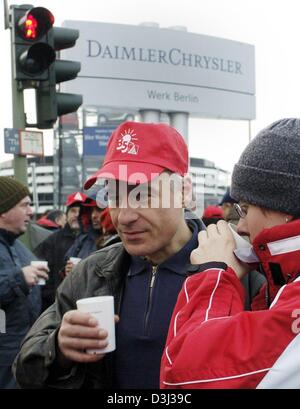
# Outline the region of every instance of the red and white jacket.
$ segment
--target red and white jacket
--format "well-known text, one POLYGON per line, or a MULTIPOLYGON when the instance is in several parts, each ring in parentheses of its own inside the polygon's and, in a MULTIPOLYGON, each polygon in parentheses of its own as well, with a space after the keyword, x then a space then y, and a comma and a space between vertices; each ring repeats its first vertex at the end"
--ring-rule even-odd
POLYGON ((244 311, 244 290, 234 271, 221 263, 217 263, 212 267, 187 278, 179 295, 171 320, 166 345, 161 364, 161 388, 300 388, 300 276, 300 219, 290 223, 263 230, 256 238, 253 244, 254 249, 261 262, 267 278, 268 290, 261 293, 258 297, 269 295, 270 306, 265 305, 264 309, 253 311, 244 311))

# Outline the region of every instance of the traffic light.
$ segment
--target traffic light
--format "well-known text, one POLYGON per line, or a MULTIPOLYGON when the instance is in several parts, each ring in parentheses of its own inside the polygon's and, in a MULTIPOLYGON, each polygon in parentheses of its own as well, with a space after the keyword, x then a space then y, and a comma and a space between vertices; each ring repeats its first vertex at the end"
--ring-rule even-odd
MULTIPOLYGON (((76 61, 72 61, 56 59, 54 63, 50 66, 49 75, 49 81, 42 84, 37 90, 36 96, 37 100, 37 121, 39 125, 39 128, 51 128, 59 116, 67 114, 76 111, 82 103, 82 95, 57 92, 57 84, 77 78, 77 75, 81 68, 81 64, 76 61)), ((74 46, 79 36, 79 31, 74 29, 57 27, 53 27, 49 34, 49 41, 55 51, 59 52, 60 51, 74 46)))
POLYGON ((57 92, 57 84, 76 78, 81 66, 79 62, 72 61, 58 60, 56 52, 65 49, 70 48, 74 46, 79 35, 79 31, 67 28, 53 27, 54 22, 54 18, 51 12, 45 8, 41 7, 33 7, 30 5, 10 6, 11 13, 12 55, 13 79, 17 82, 19 91, 28 88, 35 88, 36 92, 36 112, 37 120, 35 124, 30 123, 26 125, 44 129, 52 128, 58 117, 62 115, 76 111, 82 103, 82 95, 62 93, 57 92))
POLYGON ((48 38, 49 30, 51 30, 54 22, 54 18, 51 12, 45 8, 41 7, 33 7, 29 5, 24 5, 20 6, 11 6, 12 57, 13 78, 18 82, 18 89, 32 88, 39 86, 40 82, 49 80, 49 68, 55 59, 55 52, 49 43, 48 38))

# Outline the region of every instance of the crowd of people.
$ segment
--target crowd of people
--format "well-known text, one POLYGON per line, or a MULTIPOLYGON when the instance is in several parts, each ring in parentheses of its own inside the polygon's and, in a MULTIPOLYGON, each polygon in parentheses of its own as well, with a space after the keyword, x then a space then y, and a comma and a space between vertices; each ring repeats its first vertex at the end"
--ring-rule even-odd
POLYGON ((0 290, 0 305, 5 314, 5 334, 0 334, 0 388, 13 388, 17 386, 11 370, 12 363, 19 349, 21 341, 40 314, 55 302, 55 291, 67 274, 73 269, 74 265, 70 260, 71 255, 84 258, 94 251, 106 245, 106 241, 112 236, 118 242, 118 236, 112 224, 108 209, 99 208, 96 203, 83 193, 75 192, 67 197, 66 212, 59 210, 49 211, 37 220, 36 224, 44 229, 51 230, 45 239, 42 233, 40 237, 40 243, 31 251, 17 239, 26 231, 33 213, 31 206, 30 194, 27 188, 14 179, 7 177, 0 177, 0 290), (34 266, 31 262, 39 260, 46 261, 47 267, 38 264, 34 266), (45 278, 45 285, 37 285, 40 278, 45 278))
POLYGON ((218 206, 210 206, 200 219, 191 209, 195 209, 192 181, 188 174, 189 156, 184 138, 173 128, 166 124, 124 122, 112 133, 102 167, 85 182, 85 193, 100 179, 105 181, 99 191, 101 198, 105 197, 107 206, 81 192, 75 192, 68 197, 65 214, 53 211, 43 216, 37 223, 52 232, 30 252, 18 239, 28 228, 32 214, 29 190, 13 178, 0 177, 0 308, 6 315, 6 331, 0 334, 0 388, 107 388, 128 389, 191 388, 300 388, 298 349, 300 326, 298 321, 300 234, 300 119, 289 118, 277 121, 260 132, 245 149, 234 169, 231 184, 218 206), (75 308, 78 299, 112 294, 115 303, 116 351, 108 353, 89 354, 90 349, 104 349, 107 344, 107 332, 91 315, 75 308), (230 222, 249 242, 247 248, 238 252, 230 222), (48 261, 48 266, 30 264, 38 260, 48 261), (46 279, 46 285, 37 285, 40 279, 46 279))

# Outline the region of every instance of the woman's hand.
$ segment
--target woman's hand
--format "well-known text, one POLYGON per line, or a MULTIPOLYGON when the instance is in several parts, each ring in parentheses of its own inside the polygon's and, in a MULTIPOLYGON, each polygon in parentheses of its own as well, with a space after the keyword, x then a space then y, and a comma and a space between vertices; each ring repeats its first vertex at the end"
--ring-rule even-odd
POLYGON ((191 252, 191 264, 201 264, 211 262, 221 262, 225 263, 234 270, 238 278, 240 279, 252 269, 248 264, 240 262, 236 257, 233 252, 236 247, 236 244, 234 238, 226 221, 222 220, 215 224, 208 225, 206 232, 205 230, 201 231, 198 235, 199 246, 191 252))

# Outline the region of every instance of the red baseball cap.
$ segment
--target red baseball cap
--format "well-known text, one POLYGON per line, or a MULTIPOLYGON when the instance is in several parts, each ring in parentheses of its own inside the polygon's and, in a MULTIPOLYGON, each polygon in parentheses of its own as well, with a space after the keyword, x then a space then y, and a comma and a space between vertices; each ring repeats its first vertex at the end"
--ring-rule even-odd
POLYGON ((166 124, 158 123, 124 122, 113 132, 109 140, 103 166, 93 175, 88 178, 84 185, 84 189, 88 189, 96 182, 97 178, 112 179, 135 183, 146 183, 165 170, 182 175, 186 174, 188 169, 188 148, 182 136, 173 128, 166 124))
POLYGON ((84 203, 87 199, 88 198, 87 195, 81 192, 74 192, 68 196, 66 201, 66 205, 67 207, 76 205, 77 204, 78 206, 84 203))

